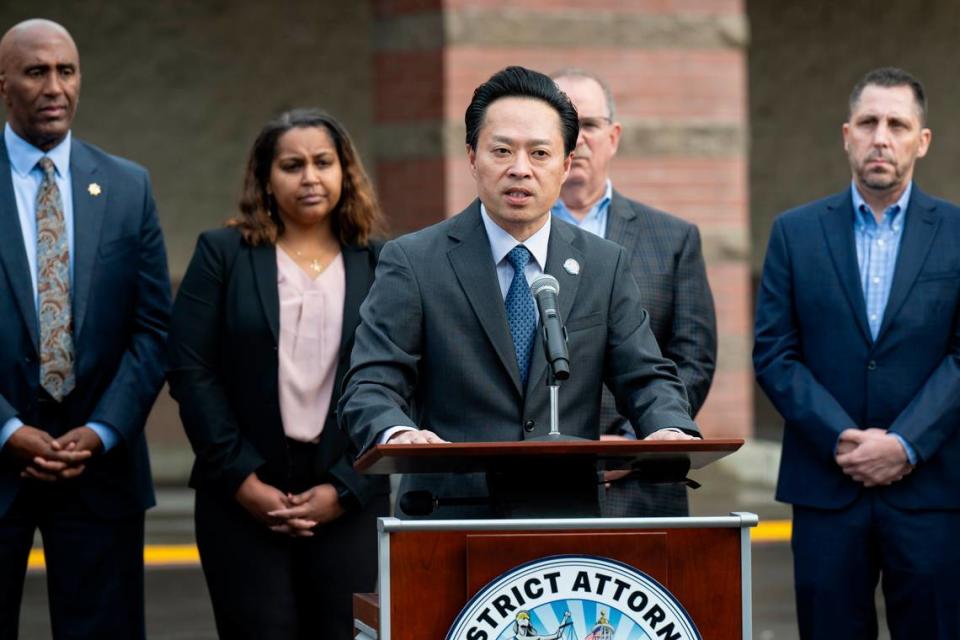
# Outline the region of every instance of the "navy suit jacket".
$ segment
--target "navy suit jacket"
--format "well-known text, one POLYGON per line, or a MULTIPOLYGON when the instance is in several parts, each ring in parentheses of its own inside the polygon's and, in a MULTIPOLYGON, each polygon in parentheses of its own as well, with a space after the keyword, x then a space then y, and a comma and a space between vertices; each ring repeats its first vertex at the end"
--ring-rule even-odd
MULTIPOLYGON (((75 483, 89 507, 104 516, 130 515, 155 504, 143 426, 164 378, 163 352, 171 304, 170 287, 165 250, 147 172, 141 167, 74 138, 70 158, 74 215, 74 275, 72 301, 76 386, 63 403, 72 428, 92 421, 106 424, 117 432, 120 441, 108 452, 92 459, 75 483), (90 184, 99 185, 99 194, 90 193, 90 184)), ((7 150, 0 138, 0 392, 0 425, 16 415, 27 425, 36 426, 39 390, 39 332, 34 295, 16 205, 7 150)), ((0 517, 8 510, 20 487, 19 467, 6 451, 0 458, 0 517)))
POLYGON ((833 456, 838 436, 846 428, 881 428, 901 435, 919 454, 915 471, 897 483, 876 490, 891 504, 904 509, 954 509, 960 507, 960 326, 960 208, 929 196, 914 186, 908 207, 892 286, 877 340, 872 339, 868 325, 854 242, 852 197, 850 190, 782 214, 773 225, 757 301, 754 360, 758 381, 786 421, 777 496, 778 500, 809 507, 842 508, 858 496, 863 487, 842 473, 833 456))

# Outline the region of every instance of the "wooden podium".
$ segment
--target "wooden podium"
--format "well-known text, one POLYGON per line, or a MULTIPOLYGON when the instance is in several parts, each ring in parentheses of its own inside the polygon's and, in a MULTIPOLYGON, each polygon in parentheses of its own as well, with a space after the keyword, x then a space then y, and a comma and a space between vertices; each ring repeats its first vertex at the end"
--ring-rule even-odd
MULTIPOLYGON (((354 596, 355 627, 359 638, 383 640, 443 640, 466 604, 487 584, 514 568, 539 559, 568 556, 601 558, 631 566, 663 586, 683 607, 705 640, 731 640, 751 637, 750 530, 759 521, 754 514, 736 513, 721 517, 677 518, 522 518, 478 520, 401 520, 387 517, 379 520, 379 593, 354 596)), ((520 474, 531 466, 551 466, 559 476, 564 466, 590 464, 599 469, 633 469, 651 481, 661 474, 671 481, 682 470, 697 469, 737 450, 742 440, 699 440, 695 441, 584 441, 489 443, 454 443, 438 445, 380 445, 357 460, 356 469, 367 474, 473 472, 520 474)))

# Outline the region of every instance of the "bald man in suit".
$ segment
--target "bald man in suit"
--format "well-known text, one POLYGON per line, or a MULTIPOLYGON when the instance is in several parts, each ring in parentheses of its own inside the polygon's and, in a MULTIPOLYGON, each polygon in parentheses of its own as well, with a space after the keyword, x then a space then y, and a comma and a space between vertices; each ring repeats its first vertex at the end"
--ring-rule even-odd
POLYGON ((30 20, 12 27, 0 41, 0 89, 8 117, 0 145, 0 319, 0 638, 16 638, 24 573, 35 530, 42 533, 54 638, 144 638, 143 549, 144 511, 155 503, 143 426, 163 380, 163 352, 170 307, 169 281, 164 247, 146 170, 72 137, 70 130, 79 97, 80 69, 77 47, 63 26, 44 20, 30 20))

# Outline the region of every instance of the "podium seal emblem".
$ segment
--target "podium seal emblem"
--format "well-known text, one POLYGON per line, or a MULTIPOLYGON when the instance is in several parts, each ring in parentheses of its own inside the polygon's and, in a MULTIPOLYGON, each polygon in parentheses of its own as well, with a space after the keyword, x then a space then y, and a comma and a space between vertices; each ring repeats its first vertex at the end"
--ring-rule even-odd
POLYGON ((560 555, 543 558, 518 566, 490 582, 471 599, 457 617, 444 640, 702 640, 700 633, 683 607, 665 587, 645 573, 618 561, 594 556, 560 555))

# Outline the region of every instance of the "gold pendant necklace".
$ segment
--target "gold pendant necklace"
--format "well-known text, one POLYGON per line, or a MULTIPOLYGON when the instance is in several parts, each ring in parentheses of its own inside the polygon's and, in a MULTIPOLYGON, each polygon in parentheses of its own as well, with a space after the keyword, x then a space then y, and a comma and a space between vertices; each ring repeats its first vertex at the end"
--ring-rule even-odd
MULTIPOLYGON (((323 268, 321 261, 317 258, 309 259, 308 266, 314 273, 318 274, 322 272, 323 268)), ((294 250, 295 255, 301 260, 308 260, 304 256, 302 252, 298 250, 294 250)))
POLYGON ((307 267, 316 274, 320 274, 323 270, 323 264, 319 258, 312 258, 312 259, 305 257, 303 252, 292 247, 289 247, 293 252, 297 259, 297 262, 302 263, 306 260, 307 267))

